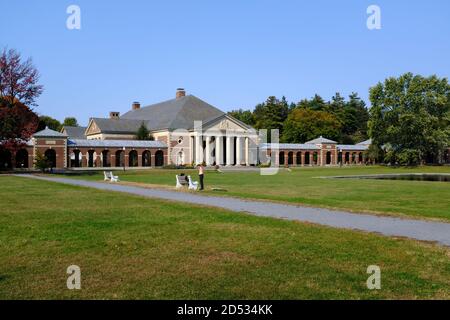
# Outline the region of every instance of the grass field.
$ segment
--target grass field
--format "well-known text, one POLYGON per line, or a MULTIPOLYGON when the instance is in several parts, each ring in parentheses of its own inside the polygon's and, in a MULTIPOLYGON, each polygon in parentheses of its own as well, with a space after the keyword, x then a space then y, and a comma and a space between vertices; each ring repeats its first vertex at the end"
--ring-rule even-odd
MULTIPOLYGON (((80 298, 219 299, 326 299, 439 298, 450 299, 450 252, 448 248, 402 239, 394 239, 375 235, 228 212, 223 210, 148 199, 129 195, 9 176, 0 176, 1 207, 0 216, 0 299, 25 298, 37 299, 80 298), (83 288, 74 291, 66 289, 67 267, 72 264, 80 265, 83 288), (374 264, 381 267, 382 289, 373 291, 366 289, 367 267, 374 264)), ((159 175, 147 175, 164 183, 165 176, 162 171, 159 175)), ((212 173, 210 179, 216 179, 212 173)))
MULTIPOLYGON (((344 209, 359 212, 381 213, 387 215, 423 218, 433 218, 446 221, 450 220, 450 182, 435 182, 351 179, 322 179, 317 177, 324 176, 371 174, 392 173, 450 173, 450 167, 387 168, 387 167, 371 167, 317 168, 294 168, 291 172, 283 171, 273 176, 261 176, 258 172, 248 173, 219 173, 212 171, 208 171, 205 177, 207 193, 247 198, 264 199, 324 207, 344 209), (211 188, 222 188, 228 190, 218 192, 212 191, 211 188)), ((117 172, 122 181, 171 186, 175 186, 175 175, 182 171, 157 170, 117 172)), ((97 180, 103 180, 103 173, 95 175, 77 177, 82 179, 97 180)), ((185 172, 192 175, 194 179, 198 180, 196 172, 187 170, 185 172)))

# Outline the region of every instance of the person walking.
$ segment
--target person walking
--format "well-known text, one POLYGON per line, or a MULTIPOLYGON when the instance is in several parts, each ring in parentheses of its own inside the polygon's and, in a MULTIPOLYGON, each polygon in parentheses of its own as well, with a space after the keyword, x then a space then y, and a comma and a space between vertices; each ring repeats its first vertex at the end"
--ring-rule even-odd
POLYGON ((204 168, 202 164, 200 164, 196 167, 198 167, 198 171, 200 183, 200 189, 198 190, 204 190, 204 168))

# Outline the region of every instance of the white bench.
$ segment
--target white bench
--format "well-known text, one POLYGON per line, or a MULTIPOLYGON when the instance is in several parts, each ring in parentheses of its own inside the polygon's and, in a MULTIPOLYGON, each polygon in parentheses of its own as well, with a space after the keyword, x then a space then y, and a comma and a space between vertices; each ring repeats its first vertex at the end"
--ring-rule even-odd
POLYGON ((104 171, 104 181, 118 182, 119 181, 119 177, 118 176, 114 176, 112 172, 113 171, 108 172, 104 171))
POLYGON ((198 188, 198 182, 192 180, 190 176, 186 176, 176 175, 176 189, 181 188, 184 186, 188 186, 188 189, 193 190, 197 190, 198 188))

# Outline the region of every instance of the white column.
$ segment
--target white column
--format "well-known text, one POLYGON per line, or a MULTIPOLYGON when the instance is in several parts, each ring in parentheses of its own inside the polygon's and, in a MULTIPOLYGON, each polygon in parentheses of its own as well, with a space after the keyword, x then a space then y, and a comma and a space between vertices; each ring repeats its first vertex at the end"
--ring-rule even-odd
POLYGON ((207 166, 211 166, 212 164, 211 154, 211 150, 210 146, 211 138, 210 136, 206 136, 205 141, 206 139, 205 154, 205 161, 207 166))
POLYGON ((245 163, 247 167, 248 166, 250 165, 249 160, 249 138, 247 137, 245 137, 245 145, 244 149, 245 155, 244 154, 245 159, 245 163))
POLYGON ((242 153, 242 147, 241 140, 242 138, 238 136, 236 139, 236 166, 240 166, 242 161, 241 155, 242 153))
POLYGON ((222 136, 216 136, 215 143, 215 153, 216 165, 222 165, 223 163, 223 152, 222 143, 223 141, 222 136))
POLYGON ((201 164, 203 161, 203 144, 202 137, 198 135, 195 137, 196 149, 196 164, 201 164))
POLYGON ((232 154, 231 138, 232 137, 228 136, 226 138, 226 165, 229 166, 231 165, 232 158, 231 155, 232 154))
POLYGON ((235 149, 234 151, 235 144, 235 140, 234 138, 236 137, 231 137, 230 144, 230 163, 232 166, 235 158, 235 149))
POLYGON ((189 162, 190 160, 189 164, 191 164, 195 162, 194 157, 194 151, 195 139, 193 139, 191 138, 193 137, 189 136, 189 144, 190 148, 189 153, 189 162))

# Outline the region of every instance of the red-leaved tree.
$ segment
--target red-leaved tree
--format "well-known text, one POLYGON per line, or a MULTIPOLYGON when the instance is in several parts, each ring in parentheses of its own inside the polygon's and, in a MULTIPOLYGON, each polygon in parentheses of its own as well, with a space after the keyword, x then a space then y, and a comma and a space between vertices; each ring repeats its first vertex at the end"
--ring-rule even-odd
POLYGON ((22 61, 20 54, 16 51, 12 49, 7 50, 5 48, 0 55, 0 147, 6 149, 13 151, 22 146, 31 136, 37 129, 39 118, 29 106, 36 106, 35 102, 37 98, 43 91, 43 86, 38 84, 39 77, 39 73, 33 65, 31 59, 22 61))

